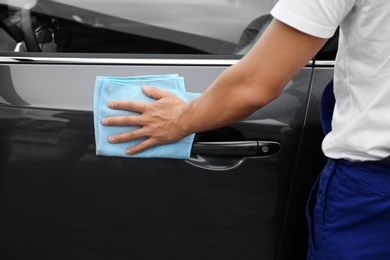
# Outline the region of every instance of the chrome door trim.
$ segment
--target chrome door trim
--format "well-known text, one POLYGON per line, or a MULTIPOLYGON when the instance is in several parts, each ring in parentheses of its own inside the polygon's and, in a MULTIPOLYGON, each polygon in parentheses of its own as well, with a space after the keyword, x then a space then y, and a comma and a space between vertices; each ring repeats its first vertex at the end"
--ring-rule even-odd
POLYGON ((328 67, 334 67, 335 65, 335 61, 320 60, 316 60, 315 62, 315 66, 328 67))
MULTIPOLYGON (((177 65, 210 66, 229 66, 237 63, 240 59, 193 59, 187 58, 183 59, 177 58, 90 58, 68 57, 49 57, 27 56, 0 56, 0 63, 38 63, 61 64, 90 64, 113 65, 177 65)), ((322 66, 333 66, 335 61, 316 61, 315 64, 322 66)), ((313 61, 309 61, 306 66, 313 66, 313 61)))
POLYGON ((197 66, 202 65, 210 65, 215 66, 224 65, 231 65, 237 62, 240 59, 189 59, 171 58, 173 59, 165 58, 98 58, 86 58, 64 57, 44 57, 22 56, 4 56, 0 58, 0 63, 39 63, 62 64, 92 64, 115 65, 193 65, 197 66))

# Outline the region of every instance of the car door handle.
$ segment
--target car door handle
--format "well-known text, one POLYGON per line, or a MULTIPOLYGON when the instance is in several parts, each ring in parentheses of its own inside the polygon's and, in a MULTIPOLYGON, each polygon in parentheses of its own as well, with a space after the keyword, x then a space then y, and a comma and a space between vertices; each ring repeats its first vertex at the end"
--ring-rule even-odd
POLYGON ((273 155, 279 151, 281 146, 280 143, 272 141, 264 141, 253 140, 249 141, 239 141, 217 142, 195 142, 192 147, 191 153, 194 154, 210 155, 217 156, 228 156, 257 157, 261 157, 273 155))

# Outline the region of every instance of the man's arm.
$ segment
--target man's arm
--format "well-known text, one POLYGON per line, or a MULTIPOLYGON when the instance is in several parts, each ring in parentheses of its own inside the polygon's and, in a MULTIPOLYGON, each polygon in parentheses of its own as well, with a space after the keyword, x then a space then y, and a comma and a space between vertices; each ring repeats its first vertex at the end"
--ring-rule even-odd
POLYGON ((109 137, 111 143, 124 142, 144 137, 148 138, 134 147, 130 147, 125 153, 130 154, 135 154, 153 146, 176 141, 192 133, 205 131, 228 125, 250 115, 276 98, 280 96, 286 83, 316 54, 325 43, 327 39, 317 38, 301 32, 275 19, 250 51, 237 63, 226 69, 201 96, 187 104, 172 94, 161 90, 144 87, 144 93, 158 101, 150 103, 142 103, 134 101, 113 101, 109 103, 109 108, 134 111, 142 114, 138 116, 121 116, 104 118, 102 122, 105 125, 141 125, 139 129, 109 137))

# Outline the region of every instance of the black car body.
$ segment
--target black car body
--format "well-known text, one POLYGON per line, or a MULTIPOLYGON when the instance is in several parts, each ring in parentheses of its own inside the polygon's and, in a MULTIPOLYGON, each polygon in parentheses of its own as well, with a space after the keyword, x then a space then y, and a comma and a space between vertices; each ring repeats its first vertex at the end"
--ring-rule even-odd
POLYGON ((322 132, 320 118, 320 102, 323 89, 332 78, 337 36, 287 84, 281 97, 244 120, 223 128, 196 134, 191 157, 187 160, 165 159, 134 159, 95 155, 93 116, 93 100, 94 84, 96 76, 127 76, 169 74, 177 73, 185 78, 187 92, 203 92, 222 71, 242 57, 236 50, 239 39, 247 24, 270 11, 275 2, 269 0, 249 1, 151 1, 38 1, 32 4, 27 1, 9 1, 1 5, 0 101, 0 259, 238 259, 305 259, 307 240, 305 210, 306 198, 325 161, 321 148, 322 132))

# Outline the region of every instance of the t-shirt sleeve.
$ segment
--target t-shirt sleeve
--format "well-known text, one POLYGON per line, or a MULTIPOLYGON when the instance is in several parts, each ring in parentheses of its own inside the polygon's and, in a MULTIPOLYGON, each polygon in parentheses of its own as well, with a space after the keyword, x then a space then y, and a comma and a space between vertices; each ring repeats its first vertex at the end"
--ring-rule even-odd
POLYGON ((280 0, 271 11, 272 16, 278 20, 294 28, 310 35, 322 38, 331 38, 340 24, 350 11, 351 12, 357 0, 280 0))

